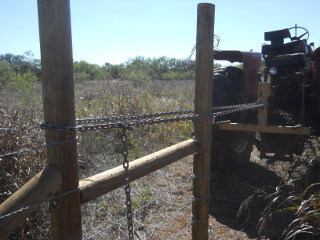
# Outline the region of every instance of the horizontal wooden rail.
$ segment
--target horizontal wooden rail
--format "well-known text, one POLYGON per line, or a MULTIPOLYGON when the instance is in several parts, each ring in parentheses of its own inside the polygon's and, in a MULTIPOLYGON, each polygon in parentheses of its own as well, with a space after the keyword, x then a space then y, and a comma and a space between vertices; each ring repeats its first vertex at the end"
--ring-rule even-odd
POLYGON ((10 215, 4 218, 0 219, 0 232, 1 234, 0 239, 4 239, 16 229, 19 225, 23 223, 28 216, 35 210, 39 207, 38 203, 44 201, 53 196, 55 192, 59 189, 62 182, 62 177, 61 172, 58 168, 54 166, 48 165, 47 167, 36 175, 30 180, 21 188, 0 205, 0 217, 11 213, 17 211, 16 213, 10 215), (23 208, 27 208, 22 211, 18 211, 23 208))
MULTIPOLYGON (((192 154, 196 153, 198 150, 198 143, 194 140, 191 139, 174 145, 138 159, 130 162, 129 172, 130 176, 130 181, 136 180, 183 158, 192 154)), ((101 173, 82 180, 79 182, 81 201, 81 205, 95 199, 124 185, 125 183, 123 174, 124 170, 122 166, 117 167, 101 173)))

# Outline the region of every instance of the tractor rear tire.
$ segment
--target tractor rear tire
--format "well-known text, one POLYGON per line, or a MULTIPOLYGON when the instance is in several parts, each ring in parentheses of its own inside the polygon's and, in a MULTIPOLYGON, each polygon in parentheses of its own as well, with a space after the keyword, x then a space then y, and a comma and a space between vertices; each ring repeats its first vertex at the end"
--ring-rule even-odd
MULTIPOLYGON (((253 144, 244 139, 242 132, 232 131, 224 131, 219 129, 217 125, 213 125, 212 136, 213 136, 212 147, 212 160, 211 165, 213 169, 216 168, 227 170, 247 164, 249 162, 251 153, 253 149, 253 144)), ((214 70, 213 85, 213 106, 225 106, 238 104, 242 104, 246 102, 246 94, 244 90, 244 79, 243 70, 235 67, 228 67, 224 68, 219 68, 214 70)), ((246 112, 237 113, 216 118, 216 121, 230 120, 234 122, 250 123, 250 114, 246 112)))

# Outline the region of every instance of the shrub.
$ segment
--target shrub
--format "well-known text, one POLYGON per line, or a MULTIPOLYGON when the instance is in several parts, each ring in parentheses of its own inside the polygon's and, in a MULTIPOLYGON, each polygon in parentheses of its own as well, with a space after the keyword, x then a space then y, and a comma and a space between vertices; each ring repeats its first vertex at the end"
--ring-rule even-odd
POLYGON ((14 77, 15 74, 9 64, 5 61, 0 61, 0 90, 5 88, 10 80, 10 79, 14 77))
POLYGON ((76 81, 95 80, 106 80, 111 79, 111 75, 108 73, 104 67, 100 67, 100 66, 96 64, 92 64, 88 63, 85 61, 82 61, 78 62, 74 62, 74 78, 76 81))
POLYGON ((35 89, 35 83, 37 79, 37 77, 31 72, 27 72, 27 73, 20 75, 13 75, 9 78, 9 82, 8 85, 9 89, 15 92, 26 95, 31 94, 29 93, 35 89))
POLYGON ((124 71, 121 77, 121 79, 126 80, 132 81, 135 86, 140 86, 146 84, 151 83, 151 79, 147 72, 146 72, 142 70, 134 71, 136 70, 128 70, 124 71))
POLYGON ((74 75, 74 80, 77 81, 86 81, 90 79, 90 75, 84 72, 75 72, 74 75))

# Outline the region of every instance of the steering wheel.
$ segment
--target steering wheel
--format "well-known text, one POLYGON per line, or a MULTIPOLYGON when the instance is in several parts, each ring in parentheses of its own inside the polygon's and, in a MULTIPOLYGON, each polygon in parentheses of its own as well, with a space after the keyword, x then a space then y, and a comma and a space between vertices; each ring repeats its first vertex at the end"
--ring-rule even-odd
POLYGON ((307 35, 307 39, 306 37, 307 41, 309 37, 309 33, 308 30, 302 27, 297 26, 296 24, 294 27, 289 28, 290 33, 294 28, 295 30, 295 36, 293 37, 291 37, 291 41, 299 40, 306 35, 307 35), (300 32, 301 32, 303 33, 299 36, 297 36, 298 34, 298 30, 299 28, 300 32))

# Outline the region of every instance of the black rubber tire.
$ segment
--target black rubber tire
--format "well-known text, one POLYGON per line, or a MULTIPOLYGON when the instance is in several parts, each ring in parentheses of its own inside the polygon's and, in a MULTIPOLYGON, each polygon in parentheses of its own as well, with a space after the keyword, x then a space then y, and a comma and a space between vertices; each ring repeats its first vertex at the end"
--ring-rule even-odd
MULTIPOLYGON (((234 131, 225 131, 219 130, 217 126, 213 124, 212 158, 211 167, 228 170, 237 167, 247 164, 249 162, 251 153, 253 149, 253 144, 250 143, 243 138, 243 133, 234 131)), ((243 72, 241 69, 234 67, 227 67, 225 68, 219 68, 214 71, 213 86, 213 106, 224 106, 245 103, 246 95, 244 91, 244 81, 243 72)), ((217 118, 216 121, 230 120, 233 122, 241 122, 249 123, 249 117, 247 113, 238 113, 217 118)))

